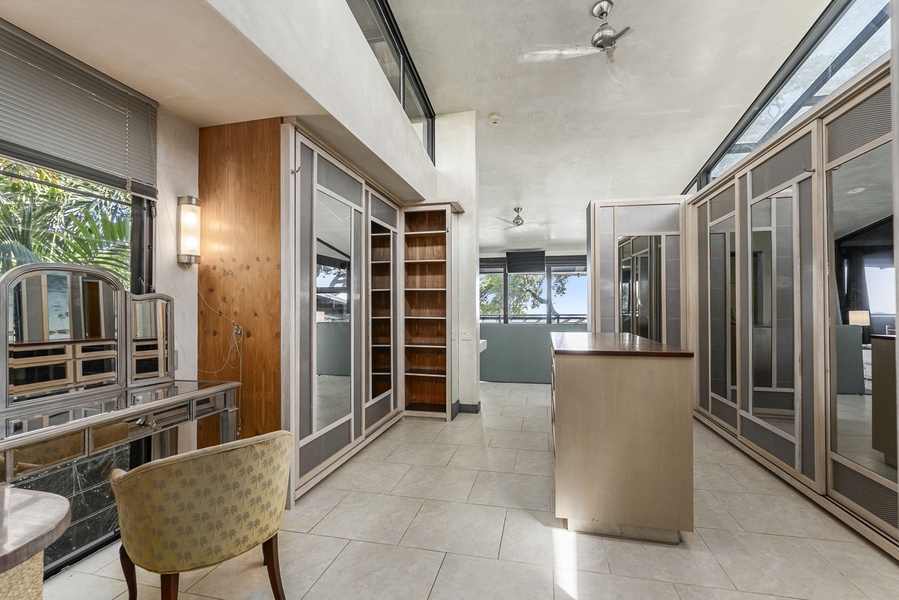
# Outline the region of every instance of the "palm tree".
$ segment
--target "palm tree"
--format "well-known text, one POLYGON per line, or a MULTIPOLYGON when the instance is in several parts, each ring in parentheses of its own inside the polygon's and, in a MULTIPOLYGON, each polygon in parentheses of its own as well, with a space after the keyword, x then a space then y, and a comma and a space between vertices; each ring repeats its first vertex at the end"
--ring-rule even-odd
POLYGON ((17 178, 13 175, 0 174, 0 274, 18 265, 36 262, 56 262, 97 266, 112 271, 127 288, 130 277, 130 239, 131 209, 127 204, 129 197, 124 193, 50 171, 0 158, 0 168, 7 173, 16 173, 44 183, 17 178), (77 189, 111 198, 104 200, 80 194, 77 189))

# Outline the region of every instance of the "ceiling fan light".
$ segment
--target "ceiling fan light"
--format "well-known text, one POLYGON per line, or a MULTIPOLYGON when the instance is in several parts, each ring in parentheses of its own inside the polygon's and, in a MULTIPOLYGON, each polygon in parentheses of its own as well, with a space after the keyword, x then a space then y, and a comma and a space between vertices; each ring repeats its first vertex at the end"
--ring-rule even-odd
POLYGON ((520 226, 524 223, 523 219, 520 215, 516 215, 516 216, 512 221, 515 226, 520 226))

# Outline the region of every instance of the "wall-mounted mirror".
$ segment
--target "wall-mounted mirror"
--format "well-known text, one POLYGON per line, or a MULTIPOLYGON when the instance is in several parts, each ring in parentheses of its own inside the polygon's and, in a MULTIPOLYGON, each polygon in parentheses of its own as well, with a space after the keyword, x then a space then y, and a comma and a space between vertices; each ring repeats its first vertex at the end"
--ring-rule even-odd
POLYGON ((353 348, 352 313, 354 285, 357 267, 353 258, 355 254, 353 209, 348 205, 320 190, 316 194, 314 225, 316 240, 316 316, 315 339, 316 353, 312 413, 313 433, 324 429, 351 414, 353 397, 353 348))
POLYGON ((8 404, 41 397, 112 384, 120 384, 119 307, 122 288, 113 277, 98 269, 52 264, 48 265, 32 265, 11 271, 3 278, 0 294, 6 305, 7 331, 4 369, 8 404))
POLYGON ((893 257, 893 219, 891 173, 891 143, 887 143, 849 160, 828 172, 828 204, 830 220, 830 246, 833 252, 829 286, 832 358, 831 412, 830 416, 831 450, 845 459, 892 481, 897 482, 897 462, 895 352, 896 303, 895 272, 893 257))
POLYGON ((795 297, 798 260, 794 247, 798 236, 794 233, 794 189, 790 187, 754 203, 750 208, 751 250, 750 272, 751 282, 751 369, 752 379, 751 414, 786 434, 794 437, 796 429, 795 415, 797 358, 795 338, 795 297))
POLYGON ((736 359, 736 248, 735 217, 731 216, 712 225, 709 229, 709 337, 710 349, 709 354, 710 392, 720 399, 736 404, 737 392, 736 359))
POLYGON ((131 334, 131 360, 130 383, 138 382, 143 383, 164 379, 171 379, 174 375, 174 368, 171 344, 173 337, 172 307, 173 301, 169 296, 154 294, 155 295, 132 296, 130 300, 131 334))

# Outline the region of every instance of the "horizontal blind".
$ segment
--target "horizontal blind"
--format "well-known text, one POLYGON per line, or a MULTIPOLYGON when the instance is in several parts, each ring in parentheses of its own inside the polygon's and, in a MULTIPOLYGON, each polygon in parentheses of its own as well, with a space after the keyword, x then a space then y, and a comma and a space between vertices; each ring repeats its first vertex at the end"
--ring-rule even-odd
POLYGON ((149 197, 156 197, 156 103, 0 19, 0 154, 149 197))

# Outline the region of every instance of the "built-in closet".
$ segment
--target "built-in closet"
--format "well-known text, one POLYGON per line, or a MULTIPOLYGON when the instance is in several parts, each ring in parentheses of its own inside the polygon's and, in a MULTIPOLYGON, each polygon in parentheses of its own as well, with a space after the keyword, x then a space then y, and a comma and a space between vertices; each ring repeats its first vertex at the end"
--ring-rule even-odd
MULTIPOLYGON (((200 195, 203 208, 202 261, 199 272, 199 369, 222 379, 241 380, 238 419, 239 436, 246 437, 282 428, 294 432, 297 445, 292 488, 298 497, 400 417, 409 414, 451 420, 459 410, 458 356, 452 327, 458 316, 458 271, 453 257, 457 215, 450 204, 420 205, 403 210, 347 164, 301 133, 296 124, 279 118, 200 129, 200 195), (235 352, 236 335, 242 337, 240 352, 235 352)), ((217 423, 200 423, 197 436, 201 446, 218 443, 217 423)))
POLYGON ((880 62, 854 79, 698 193, 690 202, 687 222, 696 235, 689 246, 687 262, 692 281, 691 318, 697 323, 692 341, 698 356, 697 415, 727 438, 760 458, 766 465, 889 552, 899 557, 899 496, 897 492, 896 383, 895 370, 896 283, 894 261, 889 63, 880 62))

